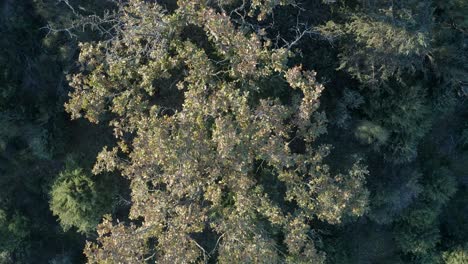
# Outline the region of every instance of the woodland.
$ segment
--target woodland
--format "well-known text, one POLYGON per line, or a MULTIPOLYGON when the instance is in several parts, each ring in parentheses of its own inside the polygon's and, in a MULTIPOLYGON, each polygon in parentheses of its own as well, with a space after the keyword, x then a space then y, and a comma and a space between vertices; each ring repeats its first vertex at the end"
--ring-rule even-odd
POLYGON ((34 263, 57 264, 82 263, 122 264, 145 263, 232 263, 391 264, 398 263, 443 264, 468 264, 468 0, 0 0, 0 263, 34 263))

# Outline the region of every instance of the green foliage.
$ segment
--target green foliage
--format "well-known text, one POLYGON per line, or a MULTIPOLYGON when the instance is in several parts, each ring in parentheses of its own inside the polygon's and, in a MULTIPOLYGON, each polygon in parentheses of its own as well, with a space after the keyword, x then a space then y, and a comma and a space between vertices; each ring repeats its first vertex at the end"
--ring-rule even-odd
MULTIPOLYGON (((48 188, 60 169, 67 151, 72 149, 73 140, 78 134, 64 113, 63 105, 67 92, 64 73, 70 69, 76 49, 76 40, 67 38, 63 33, 47 33, 45 27, 51 19, 54 25, 64 24, 75 16, 64 1, 42 0, 12 1, 8 0, 0 4, 0 29, 2 38, 0 38, 0 82, 0 207, 4 215, 5 227, 0 235, 0 241, 10 245, 8 250, 3 251, 3 243, 0 263, 47 263, 59 255, 67 254, 73 263, 82 261, 81 250, 85 237, 71 233, 64 233, 49 210, 48 188), (22 232, 12 231, 14 227, 22 232)), ((78 3, 87 8, 90 1, 70 1, 73 5, 78 3)), ((92 141, 88 141, 87 147, 94 145, 92 141)), ((95 5, 92 12, 98 10, 95 5)), ((83 155, 90 152, 83 150, 83 155)))
POLYGON ((440 237, 439 230, 433 224, 436 219, 436 213, 432 211, 433 208, 426 208, 419 210, 412 210, 409 215, 405 215, 402 221, 397 226, 395 233, 396 240, 402 251, 406 253, 423 254, 433 249, 439 241, 440 237))
POLYGON ((447 203, 457 190, 457 183, 454 177, 453 173, 449 168, 445 167, 439 167, 430 175, 426 178, 425 187, 424 185, 425 190, 423 194, 423 199, 428 201, 437 203, 442 205, 447 203))
MULTIPOLYGON (((322 34, 338 43, 341 51, 338 57, 340 62, 338 69, 348 73, 360 82, 360 87, 367 102, 361 109, 367 114, 365 119, 382 127, 390 134, 387 143, 380 150, 388 161, 398 164, 407 163, 416 159, 418 143, 427 132, 432 121, 431 110, 436 114, 453 112, 457 100, 455 91, 460 89, 460 84, 465 83, 466 67, 461 61, 466 61, 466 48, 462 43, 460 31, 445 30, 447 11, 455 6, 462 9, 466 6, 456 1, 445 4, 436 2, 437 12, 428 1, 407 1, 396 4, 392 1, 350 1, 345 2, 337 14, 340 19, 329 21, 324 25, 317 28, 322 34), (447 43, 449 38, 453 38, 452 44, 447 43), (435 23, 440 18, 441 23, 435 23)), ((373 141, 371 137, 363 141, 373 141)))
POLYGON ((335 122, 334 122, 338 127, 343 128, 348 128, 351 122, 351 111, 359 108, 364 102, 364 98, 357 92, 346 88, 343 92, 343 97, 337 105, 336 114, 335 112, 336 117, 334 118, 335 122))
MULTIPOLYGON (((381 150, 386 160, 399 164, 413 161, 417 155, 417 149, 419 141, 426 135, 431 123, 430 109, 427 105, 427 100, 425 92, 422 86, 418 85, 412 86, 396 83, 384 84, 385 89, 379 90, 379 92, 372 93, 365 110, 370 119, 383 127, 383 131, 387 131, 389 137, 385 138, 383 132, 377 133, 382 139, 387 139, 384 146, 381 150)), ((383 140, 376 140, 377 145, 383 143, 383 140)))
MULTIPOLYGON (((99 155, 93 173, 118 170, 131 181, 132 202, 129 219, 142 221, 128 226, 108 220, 98 227, 98 243, 88 243, 85 252, 90 262, 124 262, 137 263, 153 251, 155 261, 165 263, 208 261, 248 263, 267 263, 323 261, 325 256, 313 246, 311 221, 317 220, 336 225, 363 215, 367 211, 368 193, 365 187, 366 166, 357 160, 346 172, 335 172, 324 161, 331 148, 326 144, 315 144, 320 135, 326 134, 326 118, 320 107, 319 97, 324 87, 317 82, 315 72, 287 66, 289 50, 272 47, 271 40, 254 32, 239 29, 230 17, 201 1, 179 1, 179 7, 171 13, 164 12, 161 6, 134 0, 119 6, 111 21, 118 21, 114 35, 107 41, 82 43, 79 61, 82 70, 69 78, 73 90, 65 107, 73 118, 84 117, 95 124, 110 117, 119 146, 110 150, 106 147, 99 155), (263 169, 269 167, 269 173, 283 188, 283 193, 269 194, 258 179, 263 169), (182 93, 181 100, 168 102, 159 97, 159 90, 169 80, 172 94, 182 93), (260 89, 265 88, 272 90, 286 89, 285 98, 279 98, 260 89), (218 243, 210 251, 204 238, 213 233, 218 243), (185 37, 187 25, 199 29, 197 36, 185 37), (278 80, 265 87, 263 81, 274 77, 278 80), (294 139, 303 143, 299 148, 289 145, 294 139), (147 241, 155 241, 154 245, 148 245, 147 241), (128 250, 127 244, 135 245, 128 250), (202 39, 208 43, 196 41, 202 39)), ((257 12, 258 2, 254 1, 246 12, 257 12)))
POLYGON ((446 204, 451 196, 456 192, 457 185, 450 170, 444 167, 439 167, 432 174, 427 176, 422 184, 424 188, 419 198, 419 201, 402 215, 401 219, 396 223, 395 232, 395 238, 400 247, 403 252, 419 255, 423 255, 431 252, 440 241, 439 216, 441 212, 442 206, 446 204))
POLYGON ((98 182, 89 175, 82 169, 72 163, 68 163, 64 171, 62 171, 52 185, 50 194, 51 198, 50 203, 50 208, 54 215, 58 216, 61 225, 65 231, 74 226, 80 233, 89 233, 95 229, 99 223, 103 215, 110 212, 113 206, 112 198, 112 188, 109 186, 103 186, 103 182, 98 182))
MULTIPOLYGON (((340 62, 339 69, 344 69, 366 86, 377 87, 382 83, 409 71, 414 72, 422 69, 424 57, 429 53, 429 40, 427 29, 428 25, 418 25, 411 13, 415 1, 406 1, 397 7, 388 1, 379 1, 380 9, 369 11, 364 8, 361 12, 350 14, 345 24, 341 25, 330 21, 320 29, 325 35, 336 36, 343 38, 344 44, 339 56, 340 62)), ((429 5, 422 3, 416 6, 421 13, 428 12, 429 5)))
POLYGON ((443 255, 443 259, 445 264, 460 264, 467 263, 468 261, 468 249, 466 245, 464 247, 460 246, 450 251, 444 252, 443 255))
POLYGON ((385 181, 381 180, 378 187, 372 188, 375 190, 375 194, 371 198, 371 209, 369 215, 370 218, 380 224, 388 224, 398 219, 401 213, 413 203, 419 196, 423 189, 419 181, 420 181, 422 177, 421 173, 409 168, 402 168, 388 176, 392 179, 389 181, 385 181))
POLYGON ((20 248, 21 244, 30 234, 29 230, 30 224, 27 218, 23 216, 16 212, 10 216, 5 211, 0 209, 0 237, 2 238, 0 241, 0 260, 6 261, 14 252, 20 248))
POLYGON ((466 129, 468 85, 468 3, 464 0, 339 0, 216 0, 106 1, 96 0, 4 0, 0 5, 0 242, 0 263, 83 263, 87 257, 89 263, 408 263, 466 263, 468 133, 466 129), (73 119, 83 117, 98 125, 86 124, 86 120, 70 121, 65 109, 73 119), (72 152, 75 163, 66 160, 72 152))
POLYGON ((461 187, 457 192, 453 198, 451 199, 444 212, 442 226, 441 228, 446 231, 446 243, 448 247, 451 244, 459 244, 464 243, 468 234, 468 223, 466 220, 466 210, 468 210, 468 192, 466 191, 466 187, 461 187))
POLYGON ((443 85, 449 86, 445 89, 452 87, 458 90, 466 86, 467 78, 466 72, 468 70, 466 62, 468 58, 468 48, 466 45, 466 33, 468 21, 466 14, 468 11, 468 6, 465 0, 455 0, 441 1, 434 1, 434 7, 437 14, 436 19, 437 25, 434 29, 433 39, 434 47, 431 58, 435 69, 435 74, 441 77, 443 85))
POLYGON ((357 126, 356 128, 355 135, 358 140, 363 143, 368 144, 372 144, 378 149, 377 147, 382 145, 385 144, 389 137, 389 132, 382 127, 369 121, 361 121, 357 126))

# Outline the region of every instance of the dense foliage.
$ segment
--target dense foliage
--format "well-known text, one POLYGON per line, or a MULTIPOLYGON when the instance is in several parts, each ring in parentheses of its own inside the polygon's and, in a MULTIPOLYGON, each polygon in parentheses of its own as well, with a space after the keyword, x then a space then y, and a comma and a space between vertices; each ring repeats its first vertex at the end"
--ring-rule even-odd
POLYGON ((79 232, 87 233, 95 229, 104 214, 111 212, 112 206, 112 189, 113 187, 112 182, 96 181, 81 168, 69 160, 65 166, 65 170, 60 173, 51 187, 50 200, 50 208, 54 215, 58 216, 61 225, 66 231, 72 227, 76 227, 79 232))
POLYGON ((0 3, 0 85, 0 263, 451 263, 468 262, 468 194, 467 190, 468 152, 468 2, 464 0, 157 0, 85 0, 5 0, 0 3))

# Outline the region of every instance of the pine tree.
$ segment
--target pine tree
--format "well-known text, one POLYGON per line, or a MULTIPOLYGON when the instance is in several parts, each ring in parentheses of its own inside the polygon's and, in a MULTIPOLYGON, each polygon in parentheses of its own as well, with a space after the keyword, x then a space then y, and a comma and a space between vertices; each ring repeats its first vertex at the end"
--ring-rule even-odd
POLYGON ((50 194, 51 198, 50 203, 50 209, 58 218, 62 227, 66 231, 74 226, 80 233, 89 233, 96 228, 104 214, 112 212, 112 189, 116 190, 111 186, 104 186, 102 181, 99 182, 94 179, 72 161, 69 161, 64 171, 62 171, 52 185, 50 194))

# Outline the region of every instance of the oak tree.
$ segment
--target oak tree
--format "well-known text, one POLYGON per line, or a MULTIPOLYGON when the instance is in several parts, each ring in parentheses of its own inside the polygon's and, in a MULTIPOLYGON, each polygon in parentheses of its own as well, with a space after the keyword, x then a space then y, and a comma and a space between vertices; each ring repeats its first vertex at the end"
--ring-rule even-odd
MULTIPOLYGON (((315 248, 312 222, 317 220, 339 225, 345 218, 361 216, 366 211, 368 194, 364 185, 367 168, 358 160, 347 172, 337 172, 323 161, 330 152, 330 145, 318 144, 317 138, 326 132, 326 116, 320 109, 319 97, 325 87, 317 82, 315 72, 303 69, 300 65, 291 67, 287 64, 290 51, 285 48, 275 48, 266 36, 250 30, 246 25, 233 21, 227 12, 201 1, 180 0, 175 11, 168 12, 159 5, 136 0, 117 4, 117 10, 96 21, 95 27, 109 37, 102 41, 80 44, 80 70, 69 79, 73 88, 66 108, 73 118, 85 117, 92 122, 110 122, 119 146, 103 149, 92 172, 119 171, 130 181, 132 203, 129 217, 134 223, 115 222, 108 217, 98 228, 99 237, 96 242, 88 242, 85 252, 90 262, 137 263, 151 260, 160 263, 227 262, 258 263, 322 263, 325 255, 315 248), (275 90, 284 90, 285 97, 273 96, 275 90), (274 190, 264 182, 275 182, 279 188, 274 190)), ((269 14, 278 1, 253 1, 239 7, 246 12, 246 20, 259 21, 269 14)))

